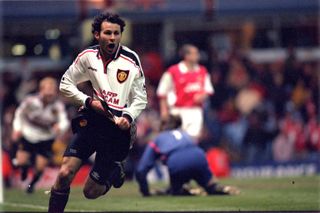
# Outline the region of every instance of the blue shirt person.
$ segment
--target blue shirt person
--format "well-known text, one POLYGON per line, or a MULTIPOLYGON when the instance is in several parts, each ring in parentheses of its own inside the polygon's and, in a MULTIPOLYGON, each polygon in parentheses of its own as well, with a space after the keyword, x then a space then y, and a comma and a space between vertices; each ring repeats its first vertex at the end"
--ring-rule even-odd
POLYGON ((158 135, 153 142, 150 142, 146 148, 138 165, 136 173, 136 177, 139 184, 140 192, 145 196, 149 196, 150 194, 148 183, 146 178, 148 173, 153 167, 157 160, 161 160, 168 167, 170 179, 170 189, 169 193, 173 195, 183 195, 185 191, 182 186, 191 180, 195 180, 201 187, 203 187, 208 194, 236 194, 233 192, 237 191, 234 187, 222 186, 215 182, 214 177, 209 168, 204 151, 196 145, 188 134, 179 128, 181 124, 181 118, 176 116, 169 116, 168 120, 162 123, 162 129, 166 130, 158 135))

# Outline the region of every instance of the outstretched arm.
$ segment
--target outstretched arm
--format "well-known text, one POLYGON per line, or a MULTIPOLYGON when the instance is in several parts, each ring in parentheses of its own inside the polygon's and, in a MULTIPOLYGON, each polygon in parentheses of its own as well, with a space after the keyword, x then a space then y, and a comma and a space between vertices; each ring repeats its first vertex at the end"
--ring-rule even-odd
POLYGON ((157 155, 153 149, 148 145, 145 150, 141 159, 138 165, 138 167, 136 173, 136 177, 139 185, 140 191, 143 195, 144 196, 150 196, 149 186, 148 185, 147 178, 146 178, 148 173, 150 170, 154 165, 157 158, 157 155))
POLYGON ((168 118, 169 114, 169 108, 167 99, 169 92, 171 92, 173 89, 173 83, 171 74, 167 71, 162 75, 162 76, 160 80, 159 85, 157 89, 157 96, 159 97, 160 111, 161 118, 165 120, 168 118))

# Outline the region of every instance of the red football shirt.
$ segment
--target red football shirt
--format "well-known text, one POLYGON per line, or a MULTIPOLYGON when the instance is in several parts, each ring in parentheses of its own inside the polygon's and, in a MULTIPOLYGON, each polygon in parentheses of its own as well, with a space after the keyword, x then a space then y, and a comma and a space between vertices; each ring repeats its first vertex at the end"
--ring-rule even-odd
POLYGON ((190 70, 186 71, 181 69, 181 64, 172 65, 168 70, 172 78, 175 90, 176 98, 175 106, 180 107, 188 107, 198 105, 194 101, 194 97, 196 94, 207 93, 212 93, 210 89, 206 91, 205 84, 207 76, 207 69, 203 66, 196 66, 194 70, 190 70))

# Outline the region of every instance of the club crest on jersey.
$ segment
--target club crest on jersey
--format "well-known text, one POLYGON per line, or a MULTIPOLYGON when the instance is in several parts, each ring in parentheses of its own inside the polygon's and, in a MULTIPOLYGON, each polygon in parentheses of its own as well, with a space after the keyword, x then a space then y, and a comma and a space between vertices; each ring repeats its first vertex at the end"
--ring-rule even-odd
POLYGON ((118 69, 117 72, 117 79, 119 83, 123 83, 128 77, 129 73, 129 70, 124 70, 118 69))
POLYGON ((80 127, 84 127, 87 126, 87 120, 85 119, 81 119, 79 122, 80 127))

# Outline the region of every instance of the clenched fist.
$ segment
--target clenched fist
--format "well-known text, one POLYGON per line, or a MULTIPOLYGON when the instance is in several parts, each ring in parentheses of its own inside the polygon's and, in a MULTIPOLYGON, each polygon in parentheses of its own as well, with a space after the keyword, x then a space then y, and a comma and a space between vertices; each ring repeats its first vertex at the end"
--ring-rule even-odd
POLYGON ((120 129, 125 130, 129 129, 130 127, 130 123, 128 119, 124 117, 116 117, 115 120, 116 125, 118 125, 120 129))

